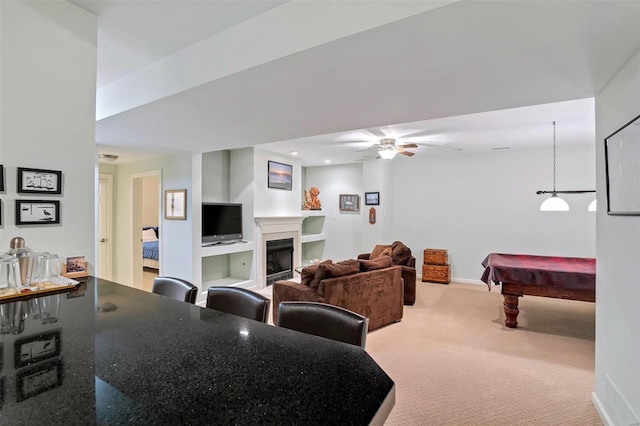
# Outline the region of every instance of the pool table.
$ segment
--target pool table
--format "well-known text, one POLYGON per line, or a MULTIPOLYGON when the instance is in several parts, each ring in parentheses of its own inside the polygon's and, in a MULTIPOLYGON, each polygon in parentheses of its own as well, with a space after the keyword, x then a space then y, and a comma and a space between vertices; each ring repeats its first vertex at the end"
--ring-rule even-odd
POLYGON ((545 256, 514 254, 491 253, 482 261, 482 265, 485 269, 481 279, 491 288, 491 282, 501 285, 504 300, 505 326, 511 328, 517 328, 518 306, 519 297, 527 295, 565 299, 591 302, 595 302, 595 258, 545 256))

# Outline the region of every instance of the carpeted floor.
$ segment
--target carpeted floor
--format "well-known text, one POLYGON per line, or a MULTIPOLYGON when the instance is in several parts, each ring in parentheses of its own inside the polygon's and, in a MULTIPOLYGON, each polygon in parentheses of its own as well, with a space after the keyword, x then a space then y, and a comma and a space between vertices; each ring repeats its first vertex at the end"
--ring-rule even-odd
POLYGON ((594 388, 595 304, 527 296, 520 299, 519 329, 505 328, 500 287, 494 287, 490 293, 484 285, 452 283, 447 285, 417 282, 417 303, 405 307, 403 321, 368 333, 366 350, 396 383, 396 403, 385 425, 602 425, 590 400, 594 388))
POLYGON ((527 296, 520 299, 519 328, 513 329, 504 328, 504 315, 499 287, 494 287, 490 293, 486 286, 454 283, 447 285, 417 282, 417 304, 405 307, 403 321, 369 333, 367 343, 367 351, 396 383, 396 403, 386 423, 390 425, 602 425, 590 400, 594 388, 595 304, 527 296))

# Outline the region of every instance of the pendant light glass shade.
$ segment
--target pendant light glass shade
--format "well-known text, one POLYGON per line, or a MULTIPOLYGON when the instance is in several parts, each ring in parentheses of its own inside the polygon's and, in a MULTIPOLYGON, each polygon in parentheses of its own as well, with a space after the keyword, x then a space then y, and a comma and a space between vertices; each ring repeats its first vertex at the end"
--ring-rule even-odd
POLYGON ((384 149, 380 151, 379 152, 380 157, 386 160, 393 159, 396 153, 395 149, 384 149))
POLYGON ((568 211, 569 207, 568 203, 561 198, 557 196, 558 195, 554 193, 542 203, 540 207, 540 211, 568 211))
POLYGON ((589 212, 593 211, 594 213, 597 209, 597 199, 595 199, 589 204, 588 209, 589 212))

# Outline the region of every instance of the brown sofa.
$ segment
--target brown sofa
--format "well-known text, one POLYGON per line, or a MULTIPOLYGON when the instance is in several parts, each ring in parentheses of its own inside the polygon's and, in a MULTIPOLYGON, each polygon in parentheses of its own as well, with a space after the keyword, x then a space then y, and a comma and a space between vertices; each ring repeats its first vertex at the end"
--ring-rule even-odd
MULTIPOLYGON (((291 281, 280 280, 273 284, 273 301, 272 305, 273 313, 273 320, 277 325, 279 303, 283 301, 309 301, 326 303, 348 309, 369 318, 369 331, 391 323, 401 321, 403 314, 403 284, 400 267, 391 265, 383 268, 334 277, 321 279, 315 283, 317 287, 291 281)), ((352 259, 347 262, 356 262, 357 266, 362 262, 352 259)))
POLYGON ((416 261, 415 257, 411 254, 411 250, 405 245, 399 241, 395 241, 390 245, 377 245, 371 253, 366 253, 358 255, 359 260, 370 259, 371 255, 377 256, 376 255, 387 247, 391 247, 392 264, 397 265, 401 267, 401 273, 404 283, 404 305, 412 305, 415 303, 416 293, 416 270, 415 265, 416 261))

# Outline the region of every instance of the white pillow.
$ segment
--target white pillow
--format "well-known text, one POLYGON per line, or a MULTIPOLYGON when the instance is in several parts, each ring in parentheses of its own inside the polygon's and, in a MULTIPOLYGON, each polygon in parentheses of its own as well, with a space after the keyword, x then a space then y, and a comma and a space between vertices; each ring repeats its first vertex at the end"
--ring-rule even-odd
POLYGON ((154 230, 152 229, 146 229, 142 231, 142 238, 143 242, 152 241, 156 241, 157 239, 157 237, 154 230))

